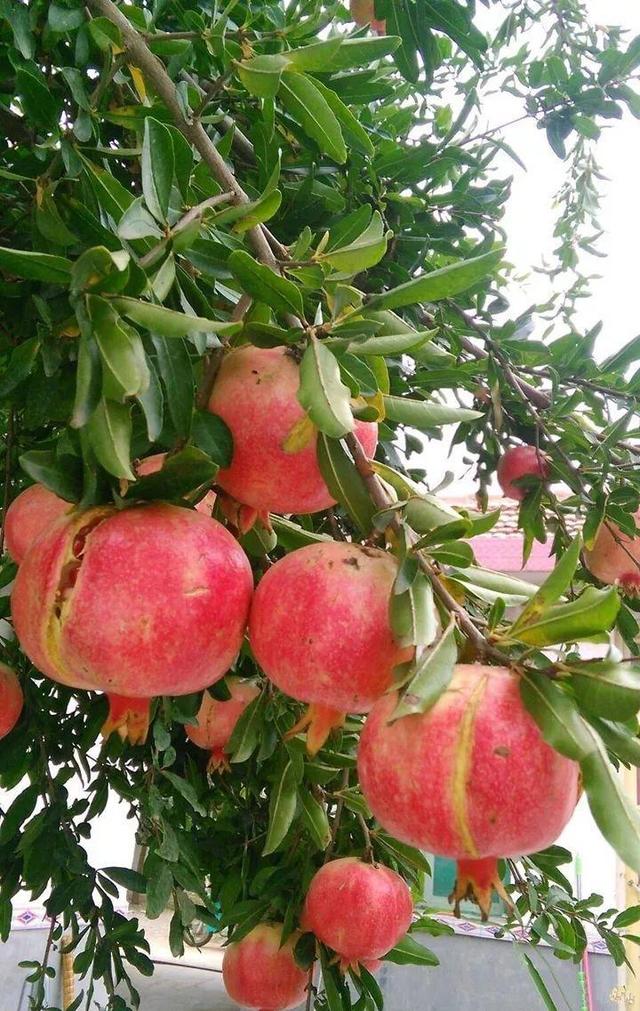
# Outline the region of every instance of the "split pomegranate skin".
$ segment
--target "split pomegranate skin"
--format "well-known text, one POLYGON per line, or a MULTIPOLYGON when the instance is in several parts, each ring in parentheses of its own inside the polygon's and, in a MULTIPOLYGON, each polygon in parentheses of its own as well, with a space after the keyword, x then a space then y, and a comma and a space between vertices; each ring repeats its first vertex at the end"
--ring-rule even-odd
POLYGON ((14 562, 21 564, 30 546, 53 522, 73 508, 73 504, 64 500, 41 484, 34 484, 22 491, 13 501, 7 511, 4 528, 6 550, 14 562))
POLYGON ((474 893, 485 913, 490 903, 491 884, 500 890, 496 864, 499 857, 520 856, 542 849, 553 843, 571 817, 579 795, 579 765, 556 752, 544 741, 538 728, 520 700, 518 677, 506 668, 458 664, 450 685, 430 711, 391 721, 398 699, 397 693, 386 694, 369 714, 361 737, 358 758, 359 781, 367 803, 383 827, 398 839, 435 854, 464 861, 465 878, 460 874, 455 900, 474 893), (474 883, 473 862, 478 862, 478 882, 474 883), (490 875, 482 862, 488 858, 492 861, 490 875))

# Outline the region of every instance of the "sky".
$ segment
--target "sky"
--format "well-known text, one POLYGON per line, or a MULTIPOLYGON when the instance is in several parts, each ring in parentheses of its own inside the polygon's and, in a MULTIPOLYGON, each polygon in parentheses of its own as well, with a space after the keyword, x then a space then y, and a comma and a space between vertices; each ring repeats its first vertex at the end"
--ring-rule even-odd
MULTIPOLYGON (((592 285, 592 297, 583 303, 578 321, 585 330, 602 320, 603 329, 596 345, 596 357, 605 357, 640 333, 640 315, 638 311, 640 204, 638 164, 640 160, 640 122, 625 111, 624 118, 604 127, 598 146, 597 156, 603 175, 600 223, 605 233, 597 244, 607 259, 584 258, 587 271, 601 275, 592 285)), ((509 293, 515 312, 545 298, 549 292, 548 279, 533 271, 554 248, 553 228, 556 218, 554 196, 562 184, 568 166, 550 150, 545 134, 527 120, 508 128, 508 143, 520 154, 527 167, 526 172, 505 157, 504 174, 513 175, 512 193, 503 223, 508 236, 507 257, 520 275, 529 275, 525 280, 512 285, 509 293)), ((448 459, 448 440, 452 432, 445 430, 446 436, 442 443, 430 442, 428 450, 429 485, 434 488, 447 470, 454 471, 455 479, 448 487, 445 494, 452 497, 474 492, 472 477, 463 474, 462 450, 448 459)), ((640 4, 635 0, 589 0, 588 5, 592 20, 598 24, 619 25, 629 31, 627 41, 640 33, 640 4)), ((498 94, 490 98, 485 109, 488 125, 502 124, 522 112, 521 103, 510 96, 498 94)))

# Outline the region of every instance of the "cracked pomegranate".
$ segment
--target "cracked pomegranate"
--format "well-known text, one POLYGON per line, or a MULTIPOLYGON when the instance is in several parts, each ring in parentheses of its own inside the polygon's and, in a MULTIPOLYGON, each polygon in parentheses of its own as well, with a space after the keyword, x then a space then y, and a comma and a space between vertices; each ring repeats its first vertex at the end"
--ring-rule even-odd
POLYGON ((348 712, 366 712, 392 684, 394 667, 411 658, 414 649, 400 648, 393 638, 389 617, 389 601, 398 564, 391 555, 379 549, 353 544, 328 541, 293 551, 273 565, 262 578, 255 593, 249 622, 250 642, 257 662, 280 690, 300 701, 312 703, 307 716, 293 731, 309 726, 308 747, 312 754, 322 745, 332 726, 339 726, 348 712))
POLYGON ((23 708, 23 694, 17 676, 11 668, 0 662, 0 740, 8 735, 17 723, 23 708))
MULTIPOLYGON (((602 524, 599 529, 592 550, 584 550, 584 559, 587 570, 604 584, 619 585, 625 594, 637 597, 640 593, 640 536, 631 537, 623 532, 608 520, 606 525, 602 524)), ((640 510, 634 517, 637 526, 640 522, 640 510)))
POLYGON ((73 505, 59 497, 41 484, 34 484, 23 491, 14 499, 7 511, 4 527, 6 550, 13 560, 19 565, 33 542, 58 518, 72 509, 73 505))
POLYGON ((522 501, 528 493, 526 489, 513 483, 527 476, 533 476, 542 481, 547 480, 550 474, 550 469, 548 461, 543 453, 533 446, 516 446, 507 450, 498 462, 497 473, 498 481, 505 497, 518 501, 522 501))
POLYGON ((208 767, 212 771, 226 764, 225 749, 240 717, 249 704, 260 694, 260 689, 255 683, 232 676, 226 678, 226 683, 231 697, 225 701, 214 699, 206 690, 197 716, 197 725, 185 725, 186 734, 197 746, 211 752, 208 767))
POLYGON ((232 999, 243 1007, 263 1011, 284 1011, 295 1008, 305 1000, 307 986, 309 982, 309 972, 300 968, 294 959, 294 949, 300 937, 299 932, 295 932, 281 945, 283 924, 260 924, 238 942, 233 942, 226 947, 222 965, 223 979, 226 991, 232 999))
POLYGON ((76 687, 101 690, 117 697, 108 730, 124 729, 131 719, 136 739, 141 740, 150 698, 159 694, 184 695, 201 689, 222 677, 240 649, 253 587, 251 569, 241 548, 221 524, 198 513, 172 505, 152 504, 118 511, 111 507, 99 507, 58 520, 39 539, 36 550, 29 551, 19 569, 12 595, 13 622, 22 647, 35 665, 53 680, 76 687))
POLYGON ((400 840, 430 852, 457 860, 459 873, 453 897, 458 908, 460 899, 474 896, 487 916, 493 887, 506 897, 497 873, 498 857, 521 856, 546 847, 555 840, 572 815, 578 796, 578 764, 560 755, 544 742, 539 729, 520 701, 518 677, 505 668, 458 664, 450 685, 430 711, 390 722, 399 696, 389 693, 377 703, 366 722, 359 745, 358 768, 362 791, 371 809, 384 828, 400 840))
MULTIPOLYGON (((295 358, 282 347, 267 349, 245 346, 225 354, 207 408, 226 422, 233 436, 233 458, 230 466, 219 471, 216 483, 236 500, 262 513, 268 512, 306 514, 326 509, 335 503, 324 481, 317 462, 317 433, 311 424, 305 425, 306 414, 298 400, 299 368, 295 358)), ((355 421, 355 433, 368 457, 373 455, 377 442, 377 424, 355 421)))
POLYGON ((365 862, 355 857, 335 859, 324 865, 312 879, 305 901, 301 922, 303 931, 312 931, 318 939, 338 954, 344 970, 361 963, 370 964, 388 953, 408 931, 412 918, 413 906, 410 889, 398 874, 384 866, 365 862))

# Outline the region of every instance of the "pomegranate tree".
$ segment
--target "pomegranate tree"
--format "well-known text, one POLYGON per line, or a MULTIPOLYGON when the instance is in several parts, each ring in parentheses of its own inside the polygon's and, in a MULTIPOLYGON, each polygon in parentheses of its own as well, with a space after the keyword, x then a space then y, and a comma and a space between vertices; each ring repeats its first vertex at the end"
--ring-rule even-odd
POLYGON ((369 806, 382 825, 397 838, 427 851, 459 860, 459 872, 454 895, 456 902, 473 894, 487 916, 493 888, 504 894, 497 872, 497 858, 528 854, 552 844, 567 823, 578 799, 579 766, 545 744, 537 725, 521 703, 518 676, 505 668, 463 663, 456 667, 451 684, 429 711, 392 721, 398 698, 394 692, 379 700, 368 718, 359 745, 358 768, 362 789, 369 806))
POLYGON ((224 985, 229 996, 243 1007, 263 1011, 283 1011, 296 1007, 304 1001, 310 980, 309 972, 301 969, 295 961, 294 948, 300 936, 299 932, 295 930, 283 944, 283 923, 262 923, 237 942, 232 942, 225 950, 222 967, 224 985))
POLYGON ((550 474, 549 464, 545 455, 536 446, 515 446, 508 449, 503 455, 498 463, 497 474, 498 481, 505 497, 518 501, 522 501, 526 494, 526 489, 514 483, 520 479, 528 476, 535 477, 542 481, 547 480, 550 474))
POLYGON ((302 929, 313 932, 319 940, 338 954, 343 968, 356 967, 359 962, 370 966, 390 951, 407 932, 412 920, 413 904, 409 888, 400 876, 385 866, 365 862, 355 857, 344 857, 326 863, 314 876, 307 892, 301 919, 302 929))
MULTIPOLYGON (((587 569, 602 583, 620 586, 624 593, 630 596, 637 596, 640 592, 640 535, 630 536, 622 531, 610 521, 605 521, 599 528, 592 548, 584 551, 584 559, 587 569)), ((636 526, 640 521, 640 511, 633 516, 636 526)))
POLYGON ((27 551, 31 545, 51 523, 73 508, 72 504, 62 499, 41 484, 34 484, 22 491, 9 506, 4 523, 4 532, 6 549, 11 557, 17 564, 21 563, 27 551))
MULTIPOLYGON (((227 353, 222 361, 209 402, 209 410, 224 420, 233 435, 233 456, 230 466, 221 470, 216 479, 220 487, 239 502, 260 512, 307 514, 326 509, 335 504, 319 469, 316 453, 317 435, 311 424, 307 425, 305 412, 297 397, 300 380, 298 363, 294 353, 281 347, 264 349, 247 345, 227 353)), ((355 432, 367 456, 373 456, 377 441, 376 423, 355 421, 355 432)))
POLYGON ((389 616, 390 595, 397 572, 397 562, 390 554, 376 548, 347 543, 327 542, 307 546, 291 553, 271 567, 261 580, 254 596, 249 627, 251 646, 258 663, 277 687, 291 697, 311 704, 305 720, 295 730, 309 726, 307 742, 311 753, 315 753, 322 744, 332 726, 340 726, 346 713, 367 712, 375 702, 392 684, 394 668, 411 657, 413 651, 399 646, 393 636, 389 616))
POLYGON ((246 708, 259 694, 260 688, 253 682, 229 675, 225 682, 231 698, 224 700, 217 700, 205 691, 197 717, 197 724, 187 724, 185 729, 188 736, 198 747, 210 751, 208 767, 212 771, 226 764, 225 748, 240 717, 246 708))
POLYGON ((175 506, 155 504, 118 511, 106 506, 61 518, 45 532, 20 566, 12 598, 12 617, 21 645, 34 664, 52 679, 74 687, 102 690, 118 697, 107 730, 124 727, 131 718, 138 740, 144 735, 141 727, 152 696, 189 694, 222 678, 240 648, 252 592, 252 573, 245 555, 224 526, 201 514, 175 506))
POLYGON ((0 739, 4 738, 15 726, 20 716, 23 706, 23 695, 18 678, 13 670, 4 663, 0 663, 0 739))

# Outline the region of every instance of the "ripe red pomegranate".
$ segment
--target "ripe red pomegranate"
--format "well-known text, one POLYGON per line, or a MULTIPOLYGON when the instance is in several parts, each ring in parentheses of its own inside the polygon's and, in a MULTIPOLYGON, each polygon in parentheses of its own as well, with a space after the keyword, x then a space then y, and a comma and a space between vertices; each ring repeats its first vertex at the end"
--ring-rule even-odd
POLYGON ((240 648, 252 593, 252 573, 245 554, 223 525, 196 512, 171 505, 155 503, 119 511, 107 505, 61 518, 42 535, 34 549, 28 552, 18 572, 12 595, 13 621, 22 647, 35 665, 50 678, 73 687, 102 690, 117 695, 109 731, 126 721, 129 710, 138 724, 153 695, 180 695, 197 691, 223 677, 240 648))
POLYGON ((15 563, 20 564, 30 546, 51 523, 73 508, 72 504, 60 498, 41 484, 34 484, 23 491, 14 499, 7 511, 4 527, 6 549, 15 563))
MULTIPOLYGON (((630 596, 637 596, 640 592, 640 535, 631 537, 624 533, 615 525, 608 521, 600 526, 592 550, 584 550, 584 561, 589 572, 605 584, 619 585, 623 592, 630 596)), ((634 516, 636 525, 640 524, 640 510, 634 516)))
MULTIPOLYGON (((168 453, 158 453, 140 460, 136 466, 136 473, 141 477, 159 472, 163 467, 168 453)), ((216 499, 216 493, 211 489, 195 506, 196 510, 210 516, 212 512, 216 499)))
POLYGON ((516 446, 507 450, 500 459, 497 469, 497 478, 503 492, 504 496, 521 502, 527 493, 525 488, 513 484, 519 479, 529 475, 537 477, 542 481, 547 480, 550 474, 550 469, 548 461, 544 454, 534 446, 516 446))
MULTIPOLYGON (((301 435, 302 449, 295 446, 295 426, 304 425, 305 412, 297 398, 299 383, 299 367, 294 357, 282 347, 262 349, 247 345, 226 354, 215 382, 208 407, 211 412, 221 416, 231 430, 234 447, 231 466, 218 472, 217 483, 234 498, 261 513, 268 512, 306 514, 325 509, 335 504, 321 475, 316 456, 317 435, 312 428, 301 435), (294 431, 294 447, 288 444, 294 431)), ((377 427, 376 423, 356 422, 355 433, 368 457, 373 455, 377 442, 377 427)))
POLYGON ((0 663, 0 740, 8 735, 19 719, 23 706, 23 694, 17 677, 14 671, 4 663, 0 663))
POLYGON ((222 967, 224 985, 229 996, 243 1007, 263 1011, 282 1011, 296 1007, 304 1001, 309 980, 309 973, 298 966, 294 958, 294 949, 300 937, 299 932, 295 932, 281 945, 283 924, 263 924, 256 927, 238 942, 233 942, 226 947, 222 967))
POLYGON ((359 780, 368 805, 385 829, 401 840, 430 852, 459 860, 458 878, 454 895, 457 911, 460 899, 474 896, 487 916, 493 887, 505 896, 497 872, 497 857, 525 855, 551 845, 569 820, 578 798, 579 766, 546 745, 538 728, 521 703, 517 676, 505 668, 458 664, 449 687, 430 711, 389 722, 397 703, 397 694, 387 694, 377 703, 366 722, 360 741, 358 760, 359 780))
POLYGON ((394 640, 389 619, 389 601, 397 569, 396 558, 380 549, 330 541, 307 546, 292 552, 273 565, 263 577, 254 596, 249 625, 251 646, 257 661, 271 680, 287 695, 312 704, 306 718, 292 732, 310 726, 307 743, 312 755, 321 747, 332 726, 339 726, 348 712, 366 712, 392 684, 394 667, 411 658, 413 650, 399 647, 394 640))
POLYGON ((375 17, 375 7, 374 0, 350 0, 350 13, 355 23, 359 26, 370 24, 373 31, 380 35, 386 34, 386 24, 385 20, 377 20, 375 17))
POLYGON ((312 879, 305 901, 301 922, 303 931, 312 931, 320 941, 339 954, 343 970, 361 963, 368 964, 388 953, 407 932, 412 920, 413 904, 410 890, 402 878, 395 872, 381 865, 367 863, 355 857, 335 859, 324 865, 312 879))
POLYGON ((260 693, 259 687, 253 682, 230 676, 225 680, 231 697, 225 701, 215 699, 205 691, 197 717, 197 725, 185 725, 186 734, 198 747, 209 750, 211 754, 208 765, 208 770, 215 770, 226 764, 225 748, 241 715, 247 707, 260 693))

